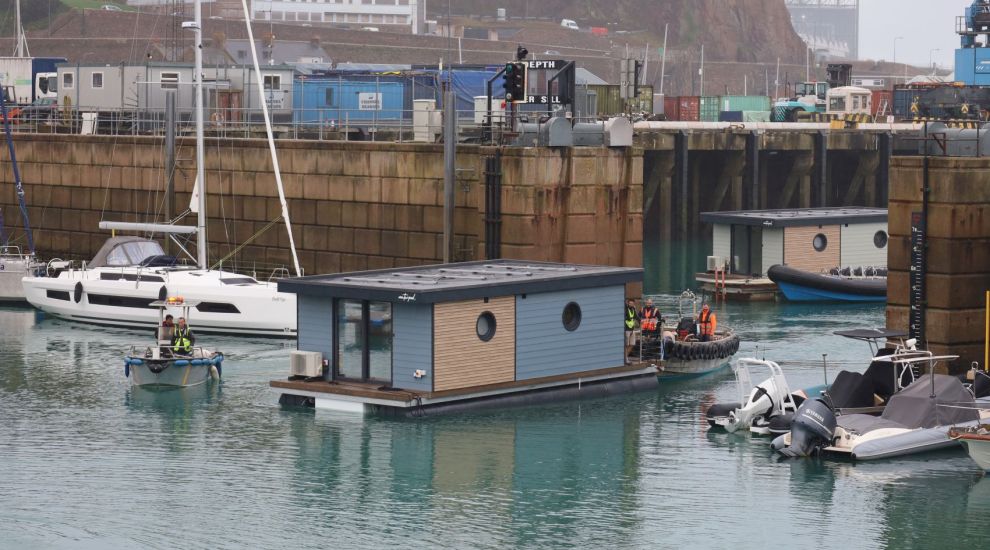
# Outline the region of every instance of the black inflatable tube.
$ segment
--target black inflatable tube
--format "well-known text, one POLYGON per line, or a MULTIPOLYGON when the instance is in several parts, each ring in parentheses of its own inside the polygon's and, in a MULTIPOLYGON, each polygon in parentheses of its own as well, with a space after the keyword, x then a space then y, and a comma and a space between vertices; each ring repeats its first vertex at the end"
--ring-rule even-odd
POLYGON ((828 291, 864 296, 886 296, 887 286, 886 279, 850 279, 807 272, 792 268, 785 265, 774 265, 767 270, 767 277, 775 283, 786 283, 828 291))

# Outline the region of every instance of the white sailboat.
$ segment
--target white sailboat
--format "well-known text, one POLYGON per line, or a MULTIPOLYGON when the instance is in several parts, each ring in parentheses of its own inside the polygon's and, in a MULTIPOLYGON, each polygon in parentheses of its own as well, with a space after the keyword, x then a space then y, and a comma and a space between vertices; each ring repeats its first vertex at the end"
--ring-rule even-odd
MULTIPOLYGON (((196 304, 197 330, 203 333, 296 337, 296 295, 278 292, 275 281, 259 281, 252 277, 210 268, 207 257, 206 213, 204 126, 202 68, 202 29, 201 0, 195 1, 195 21, 183 23, 183 28, 194 31, 197 189, 193 194, 196 200, 197 226, 100 222, 101 229, 148 232, 172 235, 197 233, 197 265, 193 267, 177 266, 173 258, 167 258, 157 241, 135 237, 114 237, 108 240, 90 263, 79 269, 65 269, 50 277, 25 277, 22 281, 27 300, 36 307, 51 315, 73 321, 129 328, 155 327, 158 323, 158 310, 151 304, 167 297, 179 296, 196 304)), ((288 232, 296 274, 301 275, 285 198, 262 83, 257 82, 282 209, 282 216, 288 232)), ((261 79, 256 52, 252 49, 256 79, 261 79)), ((248 35, 253 34, 248 23, 248 35)))

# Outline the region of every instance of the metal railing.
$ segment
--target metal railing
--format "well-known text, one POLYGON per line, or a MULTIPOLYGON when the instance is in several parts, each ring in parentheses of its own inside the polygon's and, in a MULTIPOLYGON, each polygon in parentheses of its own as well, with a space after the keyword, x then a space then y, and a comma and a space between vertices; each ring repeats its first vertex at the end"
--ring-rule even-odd
MULTIPOLYGON (((276 139, 408 142, 441 142, 442 126, 439 110, 417 112, 406 109, 384 109, 380 111, 332 108, 328 109, 299 109, 273 115, 273 127, 276 139)), ((129 136, 164 136, 166 132, 166 117, 164 109, 109 109, 81 106, 72 106, 44 112, 34 112, 12 118, 12 130, 17 133, 129 136)), ((265 126, 259 110, 243 108, 239 109, 211 109, 206 118, 205 129, 208 138, 265 138, 265 126)), ((458 142, 500 144, 511 143, 517 133, 509 127, 507 115, 499 111, 493 112, 491 125, 487 123, 487 114, 470 110, 458 110, 458 142)), ((546 110, 528 110, 514 114, 515 123, 535 123, 541 126, 554 114, 546 110)), ((177 135, 189 137, 195 134, 192 114, 184 111, 178 114, 177 135)), ((604 117, 571 117, 572 122, 602 122, 604 117)))

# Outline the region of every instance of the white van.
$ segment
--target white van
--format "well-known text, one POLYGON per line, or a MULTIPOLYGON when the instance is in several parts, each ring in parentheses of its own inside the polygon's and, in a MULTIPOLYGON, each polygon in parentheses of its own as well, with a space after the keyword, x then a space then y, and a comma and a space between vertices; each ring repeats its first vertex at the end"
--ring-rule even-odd
POLYGON ((573 30, 579 30, 577 23, 573 20, 567 19, 561 19, 561 26, 573 30))

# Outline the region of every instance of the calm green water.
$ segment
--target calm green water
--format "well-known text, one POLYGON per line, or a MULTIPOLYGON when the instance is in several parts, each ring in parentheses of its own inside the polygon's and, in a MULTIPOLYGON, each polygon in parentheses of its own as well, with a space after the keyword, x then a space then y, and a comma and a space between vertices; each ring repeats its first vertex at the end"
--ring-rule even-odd
MULTIPOLYGON (((342 418, 309 411, 281 410, 266 381, 285 375, 289 343, 216 338, 214 343, 227 354, 223 384, 157 394, 131 388, 122 371, 121 351, 147 335, 38 318, 28 310, 0 310, 0 548, 381 548, 385 547, 506 548, 597 547, 624 548, 761 548, 782 544, 830 548, 986 548, 990 484, 962 451, 877 463, 778 462, 768 453, 765 440, 709 433, 701 415, 707 405, 733 396, 731 372, 667 385, 655 393, 455 417, 410 421, 342 418)), ((866 347, 830 336, 832 329, 882 324, 883 307, 764 305, 723 309, 719 321, 735 326, 746 340, 740 355, 758 354, 782 361, 794 386, 819 384, 821 353, 836 363, 865 367, 866 347)))

